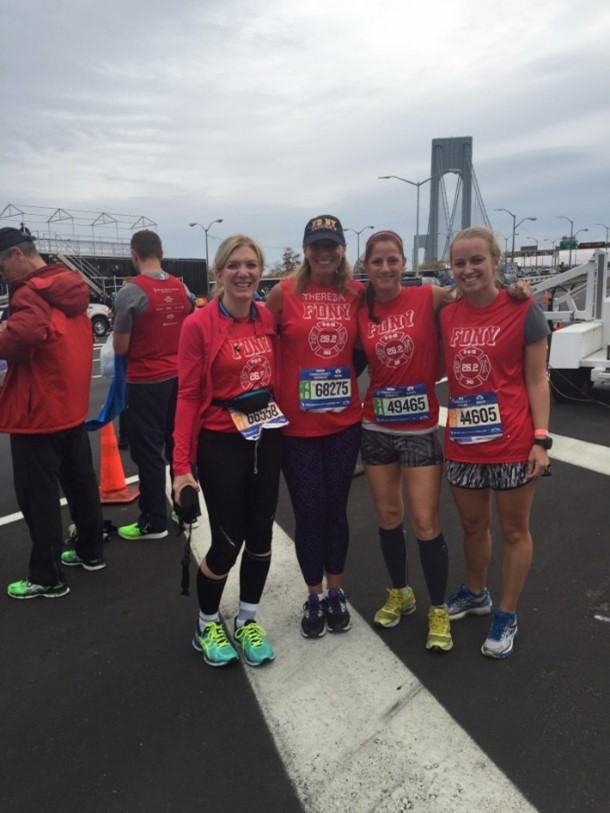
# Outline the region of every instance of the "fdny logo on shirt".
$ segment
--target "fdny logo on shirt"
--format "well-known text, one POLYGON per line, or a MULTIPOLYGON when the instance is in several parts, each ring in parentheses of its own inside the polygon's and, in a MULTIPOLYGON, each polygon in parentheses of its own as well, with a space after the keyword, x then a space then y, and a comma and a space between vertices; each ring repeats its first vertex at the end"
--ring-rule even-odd
POLYGON ((481 349, 474 347, 468 347, 459 351, 454 358, 452 368, 457 381, 464 387, 469 388, 473 388, 481 386, 489 377, 491 370, 491 365, 489 357, 481 349))
POLYGON ((266 387, 271 381, 271 365, 267 357, 258 356, 249 359, 242 369, 240 376, 240 382, 242 389, 246 390, 262 388, 266 387))
POLYGON ((348 336, 348 332, 344 325, 337 321, 330 320, 318 322, 312 329, 309 334, 308 340, 310 348, 319 358, 330 359, 337 357, 343 350, 347 344, 348 336))
POLYGON ((408 363, 412 358, 414 351, 414 343, 410 336, 402 333, 394 332, 382 336, 375 346, 375 353, 380 362, 385 366, 391 368, 396 368, 408 363))

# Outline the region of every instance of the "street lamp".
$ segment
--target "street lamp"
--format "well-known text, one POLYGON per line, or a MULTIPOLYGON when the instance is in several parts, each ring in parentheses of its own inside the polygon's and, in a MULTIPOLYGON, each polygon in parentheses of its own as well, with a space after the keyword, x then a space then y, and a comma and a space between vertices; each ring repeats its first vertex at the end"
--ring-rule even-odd
MULTIPOLYGON (((587 228, 581 228, 574 233, 573 238, 575 239, 578 234, 582 232, 588 232, 589 229, 587 228)), ((577 263, 577 258, 575 255, 575 260, 577 263)))
POLYGON ((569 259, 568 264, 570 268, 572 264, 572 246, 574 238, 574 221, 566 216, 554 216, 558 219, 563 219, 567 220, 570 224, 570 238, 569 259))
POLYGON ((537 271, 538 265, 538 255, 539 241, 538 239, 533 237, 534 236, 527 236, 526 239, 530 240, 534 240, 536 244, 535 263, 535 267, 537 271))
MULTIPOLYGON (((417 182, 398 176, 393 175, 385 176, 378 176, 379 179, 396 179, 416 187, 417 191, 416 202, 416 230, 414 242, 413 257, 413 272, 416 273, 418 267, 419 249, 419 222, 420 200, 420 187, 435 178, 439 177, 439 174, 435 174, 422 181, 417 182)), ((461 170, 452 168, 444 170, 441 174, 454 173, 459 174, 461 170)))
POLYGON ((605 230, 605 245, 607 248, 608 244, 608 240, 610 228, 606 225, 601 223, 595 223, 595 225, 602 226, 605 230))
POLYGON ((193 222, 189 223, 190 227, 198 226, 204 230, 205 234, 206 267, 206 272, 204 296, 208 297, 209 289, 209 266, 208 243, 208 232, 214 223, 222 223, 224 219, 216 219, 209 223, 207 227, 198 222, 193 222))
POLYGON ((552 254, 550 266, 552 267, 555 259, 555 246, 557 242, 559 242, 560 238, 554 239, 548 238, 544 238, 545 243, 546 242, 551 242, 552 244, 552 254))
POLYGON ((364 231, 368 229, 372 229, 376 228, 372 225, 361 227, 360 231, 352 228, 345 228, 344 231, 351 231, 357 235, 357 263, 360 259, 360 234, 364 231))
POLYGON ((511 216, 513 221, 512 234, 512 245, 511 258, 514 263, 515 247, 515 242, 516 230, 518 226, 522 223, 526 221, 534 221, 538 218, 534 217, 526 217, 522 219, 518 222, 516 222, 516 215, 508 209, 502 208, 498 208, 493 211, 503 211, 507 213, 511 216))
POLYGON ((419 223, 420 201, 420 189, 424 184, 437 177, 437 175, 431 176, 420 182, 415 182, 408 179, 393 175, 387 176, 377 176, 381 179, 396 179, 416 187, 416 229, 414 242, 412 263, 413 265, 413 272, 416 273, 418 267, 419 249, 419 223))

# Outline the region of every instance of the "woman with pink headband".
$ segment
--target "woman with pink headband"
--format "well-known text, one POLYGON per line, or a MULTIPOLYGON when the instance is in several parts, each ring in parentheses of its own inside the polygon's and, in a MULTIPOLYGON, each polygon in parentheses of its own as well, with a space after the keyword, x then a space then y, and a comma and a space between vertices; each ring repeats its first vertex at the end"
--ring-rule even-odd
POLYGON ((407 549, 404 525, 404 489, 410 524, 417 541, 429 598, 427 649, 434 651, 449 651, 453 645, 445 598, 448 570, 448 551, 440 526, 439 509, 443 456, 438 433, 439 405, 434 386, 441 373, 441 359, 435 316, 441 307, 451 300, 452 292, 436 286, 404 287, 400 283, 406 264, 402 240, 395 232, 381 230, 367 240, 364 261, 368 282, 365 295, 366 306, 358 314, 360 343, 367 356, 370 382, 364 401, 361 454, 378 519, 381 549, 391 583, 385 603, 374 616, 375 625, 385 628, 395 627, 403 616, 415 612, 416 602, 413 590, 408 584, 407 549))

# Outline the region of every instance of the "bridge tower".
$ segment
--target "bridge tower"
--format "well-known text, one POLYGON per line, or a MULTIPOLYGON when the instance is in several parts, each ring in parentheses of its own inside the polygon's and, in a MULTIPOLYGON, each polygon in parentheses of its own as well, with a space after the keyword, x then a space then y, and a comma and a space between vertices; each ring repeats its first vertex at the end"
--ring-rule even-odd
POLYGON ((472 160, 473 137, 433 138, 431 156, 430 207, 428 232, 422 243, 425 243, 425 262, 430 263, 445 257, 453 233, 472 224, 473 187, 480 212, 477 218, 477 224, 490 225, 479 191, 472 160), (445 178, 446 174, 458 174, 454 200, 450 207, 445 187, 445 178))

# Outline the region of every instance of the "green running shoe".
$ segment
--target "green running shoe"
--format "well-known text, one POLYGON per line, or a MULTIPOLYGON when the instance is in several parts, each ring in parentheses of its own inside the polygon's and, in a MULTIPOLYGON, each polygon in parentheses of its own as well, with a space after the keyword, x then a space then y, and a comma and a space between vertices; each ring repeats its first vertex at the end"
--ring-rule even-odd
POLYGON ((382 608, 378 610, 374 617, 374 623, 378 626, 389 628, 395 627, 399 622, 402 616, 412 614, 416 609, 416 600, 412 588, 408 586, 405 588, 391 588, 387 589, 388 595, 386 602, 382 608))
POLYGON ((235 628, 234 635, 235 641, 241 649, 245 660, 248 665, 255 667, 274 660, 274 652, 267 638, 265 630, 254 620, 250 618, 243 626, 235 628))
POLYGON ((91 571, 95 571, 103 569, 106 567, 106 563, 103 558, 85 559, 81 558, 76 552, 77 551, 71 549, 63 552, 62 551, 61 558, 62 563, 67 566, 81 566, 86 570, 91 571))
MULTIPOLYGON (((171 516, 172 520, 175 524, 180 525, 181 520, 180 516, 177 511, 173 510, 171 516)), ((195 518, 190 524, 190 528, 194 529, 199 527, 199 518, 195 518)), ((186 522, 185 525, 187 528, 189 526, 186 522)))
POLYGON ((209 665, 213 667, 222 667, 240 662, 238 653, 229 640, 221 622, 207 622, 201 630, 198 622, 192 642, 193 647, 199 652, 203 654, 204 661, 209 665))
POLYGON ((51 598, 61 597, 67 595, 70 591, 69 587, 63 582, 59 582, 51 587, 33 583, 27 579, 8 584, 7 593, 10 597, 17 599, 30 599, 38 597, 51 598))
POLYGON ((137 522, 132 524, 119 527, 118 530, 118 535, 123 538, 128 540, 135 541, 153 539, 159 539, 167 537, 168 533, 167 529, 162 531, 153 531, 149 525, 141 526, 137 522))
POLYGON ((448 651, 452 649, 453 645, 451 630, 450 617, 447 608, 443 607, 431 606, 428 612, 428 635, 426 645, 426 649, 434 651, 448 651))

